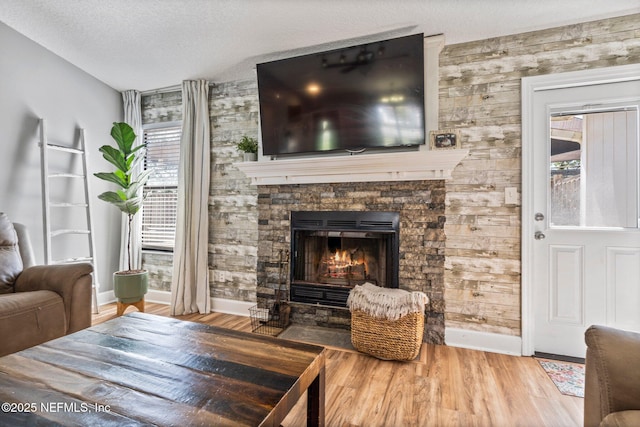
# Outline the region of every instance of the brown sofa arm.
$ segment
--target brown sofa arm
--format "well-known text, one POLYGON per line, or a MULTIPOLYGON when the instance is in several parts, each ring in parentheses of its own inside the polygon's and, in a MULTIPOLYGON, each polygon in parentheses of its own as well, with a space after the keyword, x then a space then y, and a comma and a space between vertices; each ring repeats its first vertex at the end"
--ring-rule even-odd
POLYGON ((91 310, 92 276, 93 268, 91 264, 84 263, 76 264, 42 265, 26 268, 16 279, 15 292, 26 292, 40 290, 48 290, 53 291, 61 295, 64 304, 67 323, 67 334, 75 332, 91 326, 91 310))
POLYGON ((640 334, 602 326, 591 326, 585 333, 585 341, 587 345, 585 385, 584 414, 584 427, 599 426, 602 420, 610 413, 633 410, 640 410, 640 334))

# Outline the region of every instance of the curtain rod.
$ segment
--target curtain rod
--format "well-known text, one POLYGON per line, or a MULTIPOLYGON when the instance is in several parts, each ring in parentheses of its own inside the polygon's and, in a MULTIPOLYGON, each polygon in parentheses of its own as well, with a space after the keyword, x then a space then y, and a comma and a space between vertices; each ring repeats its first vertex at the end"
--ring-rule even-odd
MULTIPOLYGON (((140 91, 141 95, 146 95, 171 92, 180 91, 182 87, 181 84, 176 84, 178 85, 174 85, 161 88, 148 90, 144 91, 140 91)), ((215 83, 211 82, 209 82, 209 86, 215 86, 215 83)))

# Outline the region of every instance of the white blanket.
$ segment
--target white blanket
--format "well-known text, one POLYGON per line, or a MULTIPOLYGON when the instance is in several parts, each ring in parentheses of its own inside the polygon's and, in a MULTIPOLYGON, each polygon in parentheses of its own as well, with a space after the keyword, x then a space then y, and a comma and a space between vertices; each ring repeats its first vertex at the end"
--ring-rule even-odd
POLYGON ((427 296, 423 292, 379 287, 367 282, 362 285, 358 285, 350 292, 347 303, 350 310, 360 310, 375 318, 389 320, 396 320, 410 313, 424 312, 425 306, 429 301, 427 296))

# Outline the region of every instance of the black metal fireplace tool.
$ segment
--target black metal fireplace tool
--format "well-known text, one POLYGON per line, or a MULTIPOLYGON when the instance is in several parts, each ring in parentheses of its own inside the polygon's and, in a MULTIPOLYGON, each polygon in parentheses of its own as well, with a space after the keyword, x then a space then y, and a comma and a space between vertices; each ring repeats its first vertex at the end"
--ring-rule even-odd
POLYGON ((288 266, 289 260, 289 251, 279 250, 279 279, 278 286, 276 293, 275 301, 270 311, 271 318, 275 320, 279 320, 282 328, 288 327, 291 308, 288 302, 282 298, 283 292, 284 292, 282 288, 284 283, 286 283, 284 276, 283 266, 288 266))

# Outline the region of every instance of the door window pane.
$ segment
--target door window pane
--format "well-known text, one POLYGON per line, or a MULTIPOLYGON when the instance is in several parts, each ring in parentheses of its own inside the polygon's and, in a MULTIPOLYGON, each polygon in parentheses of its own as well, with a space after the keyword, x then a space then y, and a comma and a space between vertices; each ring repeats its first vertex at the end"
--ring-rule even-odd
POLYGON ((592 112, 579 114, 553 114, 550 119, 551 148, 550 153, 550 226, 638 228, 638 112, 636 108, 613 111, 592 112))

